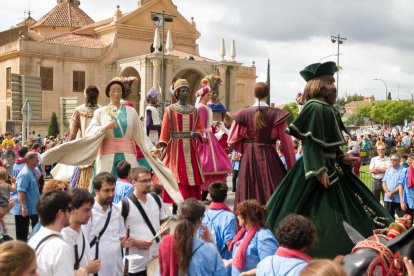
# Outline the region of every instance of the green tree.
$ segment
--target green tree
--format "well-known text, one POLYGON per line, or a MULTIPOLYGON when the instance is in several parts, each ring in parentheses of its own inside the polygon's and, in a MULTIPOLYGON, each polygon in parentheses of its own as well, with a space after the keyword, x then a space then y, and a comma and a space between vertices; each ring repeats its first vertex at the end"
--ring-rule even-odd
POLYGON ((411 105, 411 104, 405 101, 398 101, 389 100, 385 101, 381 101, 373 103, 363 106, 357 108, 355 112, 357 117, 365 118, 370 118, 374 123, 379 124, 385 123, 393 125, 402 125, 405 119, 411 120, 414 115, 414 110, 411 105))
POLYGON ((353 96, 348 97, 348 102, 355 101, 360 101, 364 100, 364 96, 360 95, 359 95, 355 93, 356 94, 351 95, 353 96))
POLYGON ((282 109, 292 114, 291 115, 288 119, 287 122, 289 124, 298 116, 298 112, 299 112, 297 104, 295 102, 291 102, 291 103, 285 105, 282 109))
POLYGON ((356 112, 355 112, 347 118, 345 124, 348 126, 352 125, 356 126, 360 126, 364 125, 364 121, 363 117, 362 117, 356 112))
POLYGON ((57 136, 59 133, 59 128, 57 118, 57 116, 55 112, 53 112, 51 116, 51 118, 48 131, 48 136, 52 136, 57 137, 57 136))
POLYGON ((345 106, 345 105, 347 102, 345 98, 344 97, 340 97, 339 99, 338 97, 337 103, 336 101, 337 105, 341 106, 345 106))

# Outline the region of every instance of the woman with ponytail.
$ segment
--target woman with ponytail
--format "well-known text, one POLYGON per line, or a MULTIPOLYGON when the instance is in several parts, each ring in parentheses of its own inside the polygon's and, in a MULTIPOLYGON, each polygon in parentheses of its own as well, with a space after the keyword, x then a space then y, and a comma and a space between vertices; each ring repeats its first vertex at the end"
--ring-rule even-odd
POLYGON ((264 221, 267 214, 267 208, 259 203, 255 200, 246 200, 239 203, 236 208, 237 219, 241 228, 234 238, 230 245, 229 249, 232 253, 233 259, 228 263, 231 263, 231 275, 235 276, 248 271, 250 271, 244 275, 255 275, 253 272, 259 262, 268 256, 273 256, 278 248, 279 246, 272 232, 268 229, 264 228, 264 221))
POLYGON ((202 226, 201 222, 204 215, 205 209, 204 205, 193 197, 185 200, 180 209, 178 223, 173 234, 167 235, 163 237, 159 250, 160 276, 197 275, 226 275, 226 270, 220 255, 217 250, 216 246, 212 242, 212 237, 206 226, 202 226), (200 236, 202 239, 196 237, 197 232, 200 227, 204 228, 200 236))
POLYGON ((269 107, 266 101, 269 96, 269 88, 267 84, 260 82, 255 85, 254 91, 255 103, 252 107, 243 109, 232 115, 233 123, 230 132, 228 140, 229 145, 236 151, 242 154, 240 165, 235 201, 235 205, 242 200, 251 199, 255 199, 259 202, 264 205, 270 197, 286 173, 285 168, 276 152, 275 146, 277 139, 281 142, 287 162, 287 169, 291 168, 295 162, 294 146, 292 140, 284 131, 287 127, 286 121, 290 114, 280 109, 269 107))

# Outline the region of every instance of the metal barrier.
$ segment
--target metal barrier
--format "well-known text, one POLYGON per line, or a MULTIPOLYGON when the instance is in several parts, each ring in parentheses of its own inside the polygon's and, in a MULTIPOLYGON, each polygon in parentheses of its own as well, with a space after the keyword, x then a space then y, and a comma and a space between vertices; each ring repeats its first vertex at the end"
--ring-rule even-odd
POLYGON ((371 173, 367 172, 360 172, 360 177, 359 177, 362 182, 371 190, 372 190, 372 178, 371 173))

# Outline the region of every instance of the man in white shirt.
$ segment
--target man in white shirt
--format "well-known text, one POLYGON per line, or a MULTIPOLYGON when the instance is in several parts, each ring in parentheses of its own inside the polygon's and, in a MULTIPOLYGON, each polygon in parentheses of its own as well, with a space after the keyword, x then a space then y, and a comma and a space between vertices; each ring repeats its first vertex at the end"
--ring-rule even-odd
POLYGON ((125 227, 130 229, 130 236, 132 239, 132 246, 129 251, 129 254, 137 254, 143 257, 142 259, 132 260, 129 261, 129 276, 146 276, 146 269, 147 265, 154 257, 158 256, 158 248, 161 237, 153 241, 151 240, 159 230, 160 226, 167 217, 159 197, 155 194, 150 192, 152 180, 150 172, 144 167, 137 167, 132 169, 130 177, 134 187, 134 192, 122 201, 118 203, 122 215, 125 219, 125 227), (137 204, 142 207, 142 210, 147 217, 152 227, 152 231, 145 220, 141 212, 138 208, 137 204))
POLYGON ((69 224, 69 217, 71 209, 70 205, 71 201, 70 197, 66 192, 59 190, 51 190, 44 193, 41 197, 37 206, 37 209, 40 220, 43 225, 37 233, 30 239, 28 244, 36 251, 38 269, 37 270, 38 274, 43 276, 66 275, 74 275, 74 265, 73 253, 70 247, 62 238, 60 231, 69 224))
POLYGON ((72 208, 70 216, 70 224, 61 231, 63 238, 69 245, 72 249, 74 260, 74 269, 77 270, 81 268, 85 269, 87 273, 98 273, 100 269, 100 261, 93 258, 92 253, 90 249, 88 237, 80 226, 87 224, 91 216, 94 203, 94 198, 89 192, 84 189, 75 188, 70 191, 69 195, 71 196, 72 204, 72 208))
POLYGON ((386 156, 385 155, 385 149, 386 151, 385 145, 378 145, 377 148, 378 156, 372 158, 370 163, 369 170, 370 171, 373 178, 372 181, 372 191, 375 197, 379 202, 381 199, 381 191, 384 195, 384 192, 382 188, 382 180, 384 176, 385 172, 390 165, 390 158, 386 156))
POLYGON ((94 204, 92 210, 92 215, 89 221, 85 226, 84 231, 88 236, 93 254, 93 259, 101 259, 101 269, 98 276, 123 276, 123 270, 122 247, 130 247, 131 243, 131 239, 126 239, 124 224, 119 208, 112 204, 115 192, 115 177, 111 174, 107 172, 101 172, 94 177, 93 184, 93 188, 96 195, 94 204))

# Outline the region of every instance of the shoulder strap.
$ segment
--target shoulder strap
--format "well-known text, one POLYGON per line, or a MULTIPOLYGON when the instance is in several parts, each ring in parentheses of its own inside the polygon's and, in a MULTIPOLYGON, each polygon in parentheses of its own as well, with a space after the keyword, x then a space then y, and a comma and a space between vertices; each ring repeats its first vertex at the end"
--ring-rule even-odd
MULTIPOLYGON (((60 236, 56 234, 51 234, 44 237, 44 238, 40 240, 40 241, 37 245, 35 249, 36 253, 37 252, 39 248, 43 243, 52 238, 60 238, 60 236)), ((40 254, 40 251, 39 252, 40 254)))
POLYGON ((193 251, 191 256, 192 256, 197 252, 195 251, 199 251, 197 250, 204 245, 204 242, 203 242, 197 247, 196 247, 194 251, 193 251))
POLYGON ((78 247, 76 243, 74 246, 74 251, 75 257, 74 270, 78 270, 80 266, 80 261, 82 260, 85 250, 85 238, 83 232, 82 233, 82 241, 83 239, 82 245, 82 249, 80 257, 79 258, 78 251, 78 247))
MULTIPOLYGON (((107 227, 109 223, 111 217, 112 207, 112 203, 110 206, 110 210, 107 216, 104 226, 98 235, 98 238, 102 237, 102 236, 106 230, 107 227)), ((97 239, 96 235, 93 240, 90 243, 90 247, 93 247, 97 240, 97 239)))
POLYGON ((156 202, 159 208, 160 210, 162 206, 160 198, 155 192, 150 192, 150 193, 156 202))
POLYGON ((219 216, 217 215, 221 214, 223 212, 225 212, 225 210, 221 210, 209 221, 212 222, 219 216))
MULTIPOLYGON (((285 275, 287 275, 298 266, 304 263, 302 262, 300 263, 298 263, 296 264, 287 271, 285 275)), ((272 260, 272 270, 273 268, 273 258, 272 260)))
MULTIPOLYGON (((138 209, 140 213, 151 232, 155 237, 156 233, 156 232, 149 219, 145 211, 133 193, 131 193, 128 197, 134 204, 138 209)), ((154 239, 157 243, 161 240, 158 237, 154 239)))
POLYGON ((129 210, 129 203, 127 197, 126 197, 124 198, 123 198, 121 202, 122 206, 121 214, 124 219, 124 223, 125 223, 127 216, 128 218, 129 210))

